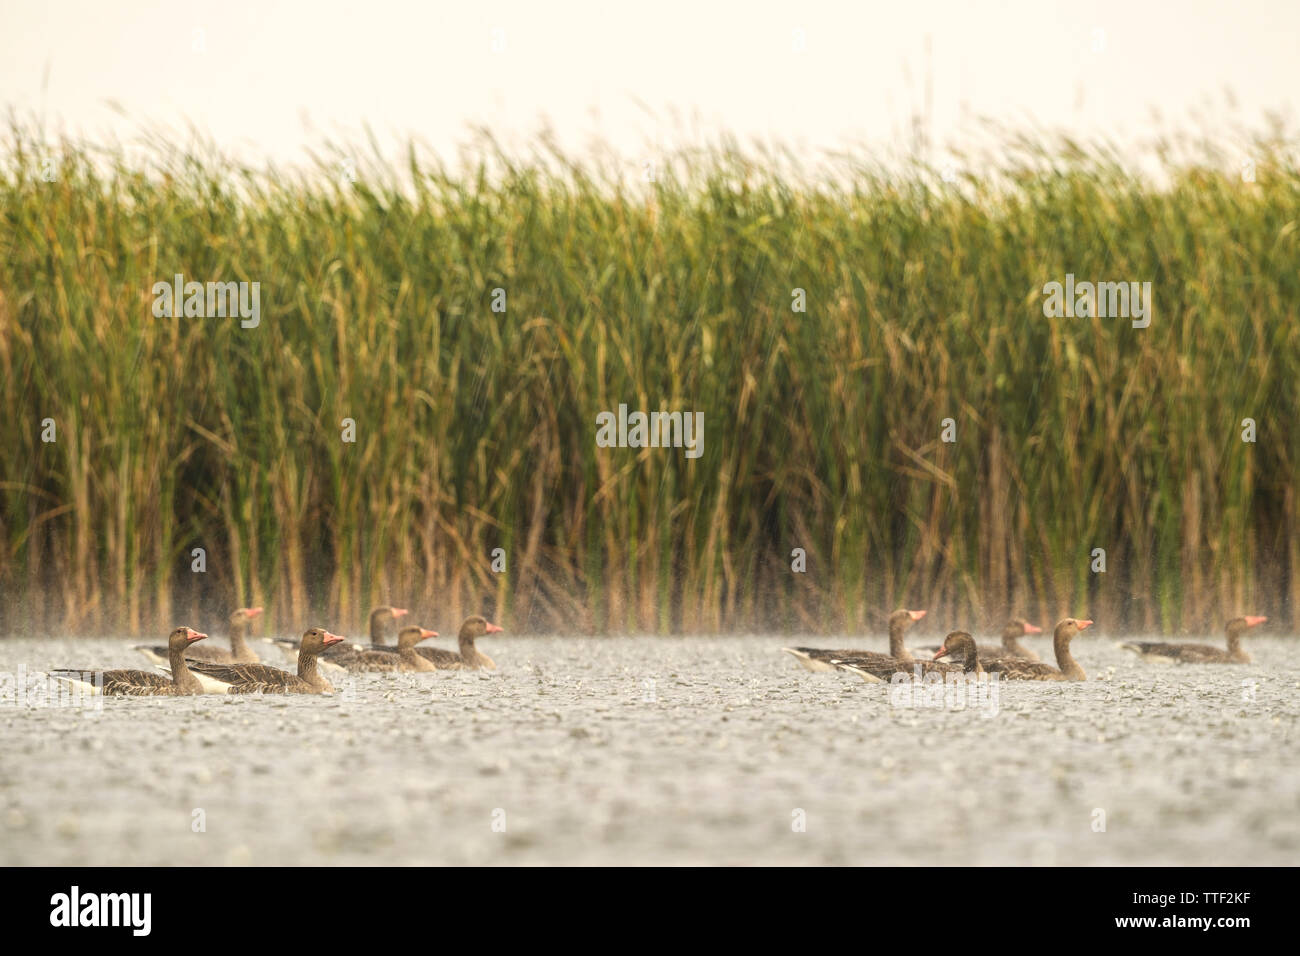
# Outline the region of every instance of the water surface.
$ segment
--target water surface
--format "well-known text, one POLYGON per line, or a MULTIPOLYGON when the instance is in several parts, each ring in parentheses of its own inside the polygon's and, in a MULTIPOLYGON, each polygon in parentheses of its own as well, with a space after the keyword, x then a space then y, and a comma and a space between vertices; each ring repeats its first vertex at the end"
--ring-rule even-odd
MULTIPOLYGON (((1251 637, 1252 665, 1195 667, 1145 664, 1101 637, 1077 639, 1076 655, 1091 677, 1086 684, 1003 682, 993 706, 906 706, 889 689, 844 673, 810 674, 777 649, 789 643, 843 646, 849 638, 502 638, 482 642, 501 667, 497 672, 361 676, 332 697, 104 699, 100 708, 0 703, 0 864, 1293 864, 1300 849, 1300 769, 1295 753, 1300 675, 1289 638, 1251 637)), ((0 672, 56 666, 146 666, 122 640, 0 640, 0 672)), ((1050 657, 1050 641, 1030 638, 1026 643, 1050 657)), ((914 644, 935 643, 936 635, 913 635, 914 644)), ((849 641, 883 650, 882 640, 849 641)))

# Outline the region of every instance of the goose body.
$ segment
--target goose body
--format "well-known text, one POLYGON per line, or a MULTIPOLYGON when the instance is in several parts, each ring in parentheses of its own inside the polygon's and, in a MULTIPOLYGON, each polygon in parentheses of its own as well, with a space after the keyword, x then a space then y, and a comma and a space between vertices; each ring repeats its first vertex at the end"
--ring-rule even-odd
POLYGON ((296 674, 263 663, 233 664, 220 664, 212 662, 191 661, 188 666, 200 680, 204 678, 226 687, 225 692, 230 694, 279 693, 293 693, 314 694, 333 692, 334 688, 327 679, 320 675, 317 665, 317 657, 326 648, 341 642, 345 639, 318 627, 306 632, 300 642, 296 674))
POLYGON ((1241 638, 1246 631, 1267 621, 1267 617, 1250 615, 1231 619, 1227 624, 1227 649, 1201 644, 1162 642, 1124 642, 1119 647, 1136 653, 1145 660, 1162 663, 1249 663, 1251 658, 1240 645, 1241 638))
MULTIPOLYGON (((434 647, 416 647, 413 652, 431 665, 430 670, 475 670, 479 669, 496 670, 496 664, 490 657, 477 648, 475 640, 486 635, 504 632, 502 628, 477 615, 468 618, 463 622, 458 634, 458 652, 434 647)), ((395 649, 371 645, 369 650, 394 655, 395 649)))
POLYGON ((887 658, 881 659, 877 656, 870 658, 859 657, 843 659, 835 658, 830 663, 836 669, 854 673, 869 682, 890 682, 896 674, 915 676, 918 670, 922 676, 934 673, 944 674, 961 672, 962 668, 957 664, 937 661, 905 660, 887 658))
POLYGON ((192 645, 208 636, 187 627, 178 627, 170 634, 168 645, 171 676, 165 677, 159 673, 135 669, 93 670, 59 668, 50 672, 52 677, 78 689, 82 694, 93 696, 181 696, 205 693, 204 687, 187 666, 186 657, 192 645))
POLYGON ((1070 654, 1070 642, 1077 633, 1093 624, 1093 620, 1067 618, 1059 621, 1054 630, 1053 646, 1057 662, 1055 667, 1040 661, 1032 661, 1019 658, 1004 658, 978 659, 984 671, 997 675, 1002 679, 1046 681, 1086 681, 1086 673, 1070 654))
POLYGON ((863 666, 873 664, 884 667, 893 662, 915 660, 904 644, 904 635, 908 627, 925 616, 926 611, 899 609, 891 614, 889 620, 889 653, 849 649, 824 649, 805 647, 786 647, 781 650, 794 656, 805 669, 812 671, 828 671, 837 669, 836 660, 853 661, 863 666))
POLYGON ((350 671, 393 672, 393 671, 426 672, 438 670, 436 666, 418 653, 417 643, 426 639, 438 636, 437 632, 412 624, 399 631, 397 648, 383 647, 372 647, 368 649, 358 649, 346 659, 344 666, 350 671))
MULTIPOLYGON (((369 648, 353 643, 344 642, 327 647, 318 657, 319 670, 339 675, 346 674, 357 660, 357 654, 368 649, 380 649, 397 650, 386 643, 389 630, 396 628, 398 620, 409 613, 408 609, 384 605, 373 608, 370 613, 368 627, 370 639, 369 648)), ((273 638, 267 640, 279 647, 290 660, 297 660, 301 639, 293 638, 273 638)))

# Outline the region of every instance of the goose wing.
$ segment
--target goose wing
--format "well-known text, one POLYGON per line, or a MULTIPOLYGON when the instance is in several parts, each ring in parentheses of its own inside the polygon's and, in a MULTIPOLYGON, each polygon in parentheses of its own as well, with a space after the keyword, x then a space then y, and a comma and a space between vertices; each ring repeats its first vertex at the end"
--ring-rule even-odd
POLYGON ((1058 668, 1042 662, 1016 658, 1000 657, 979 661, 986 672, 998 674, 1001 679, 1032 680, 1060 680, 1063 676, 1058 668))

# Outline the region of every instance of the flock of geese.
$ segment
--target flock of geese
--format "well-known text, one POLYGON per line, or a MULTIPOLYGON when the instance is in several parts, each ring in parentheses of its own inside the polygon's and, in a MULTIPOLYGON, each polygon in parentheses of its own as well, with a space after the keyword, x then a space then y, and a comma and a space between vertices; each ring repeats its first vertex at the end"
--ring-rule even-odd
POLYGON ((264 662, 247 640, 252 623, 264 612, 262 607, 241 608, 230 614, 230 649, 196 644, 209 636, 184 625, 171 631, 166 645, 137 644, 132 646, 155 665, 155 671, 136 669, 93 670, 60 668, 49 671, 51 676, 89 695, 134 696, 178 696, 209 693, 227 694, 284 693, 322 694, 335 690, 325 673, 461 670, 496 669, 496 662, 476 648, 476 639, 504 630, 480 616, 469 616, 460 627, 457 651, 416 645, 439 634, 417 625, 399 626, 396 646, 387 644, 388 635, 408 613, 406 609, 382 605, 370 613, 370 644, 351 643, 321 627, 309 628, 300 639, 264 638, 297 659, 296 673, 264 662))
MULTIPOLYGON (((226 694, 283 693, 321 694, 335 690, 325 673, 496 669, 495 662, 476 647, 476 639, 504 630, 480 616, 470 616, 460 626, 457 651, 417 645, 438 633, 414 624, 400 626, 407 609, 381 605, 370 613, 370 643, 351 643, 321 627, 313 627, 296 640, 280 638, 263 639, 297 658, 296 673, 263 662, 248 641, 249 629, 264 610, 260 607, 241 608, 230 614, 230 649, 198 644, 209 636, 184 625, 171 631, 166 645, 132 645, 155 665, 155 671, 136 669, 95 670, 59 668, 49 674, 89 695, 172 696, 212 693, 226 694), (389 645, 386 638, 396 628, 397 644, 389 645)), ((953 630, 939 646, 909 650, 903 641, 906 630, 927 612, 900 608, 889 616, 889 652, 801 647, 781 648, 812 671, 844 670, 873 683, 930 674, 996 675, 1002 679, 1050 681, 1084 681, 1087 675, 1069 651, 1072 639, 1095 622, 1069 617, 1058 622, 1052 635, 1056 666, 1044 662, 1019 641, 1024 635, 1042 633, 1042 628, 1017 617, 1004 627, 999 648, 979 647, 969 632, 953 630)), ((1130 641, 1119 645, 1151 661, 1192 663, 1245 663, 1251 660, 1240 644, 1245 632, 1267 621, 1265 616, 1239 616, 1226 623, 1227 650, 1203 644, 1130 641)))
MULTIPOLYGON (((809 670, 820 671, 837 669, 854 673, 871 682, 886 682, 922 674, 966 674, 977 678, 992 673, 1003 679, 1050 681, 1085 681, 1088 676, 1069 651, 1072 639, 1095 622, 1087 619, 1066 618, 1058 622, 1052 635, 1056 666, 1041 661, 1034 652, 1018 641, 1027 634, 1043 633, 1041 628, 1021 618, 1012 619, 1003 629, 999 648, 978 647, 970 632, 951 631, 939 647, 917 648, 920 659, 904 645, 904 632, 927 613, 923 610, 898 609, 889 616, 889 653, 795 647, 782 648, 809 670)), ((1126 642, 1118 645, 1149 661, 1177 663, 1248 663, 1251 659, 1240 644, 1244 632, 1267 621, 1266 617, 1248 615, 1234 618, 1226 623, 1227 650, 1203 644, 1158 642, 1126 642)))

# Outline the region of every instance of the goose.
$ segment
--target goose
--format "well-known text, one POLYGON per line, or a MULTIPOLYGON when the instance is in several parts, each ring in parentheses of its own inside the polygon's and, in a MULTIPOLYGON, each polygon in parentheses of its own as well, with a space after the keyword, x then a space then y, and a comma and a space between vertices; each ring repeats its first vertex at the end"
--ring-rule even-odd
POLYGON ((888 621, 889 639, 889 653, 857 650, 832 650, 803 647, 786 647, 781 650, 794 656, 802 666, 811 671, 828 671, 836 668, 831 662, 832 658, 853 659, 863 662, 873 659, 881 663, 899 660, 909 661, 914 659, 904 644, 904 632, 915 622, 923 618, 927 612, 923 610, 898 609, 891 614, 888 621))
POLYGON ((977 678, 984 677, 987 673, 981 663, 981 650, 968 632, 952 632, 945 639, 943 643, 935 652, 935 658, 950 657, 959 671, 968 674, 974 674, 977 678))
POLYGON ((1121 648, 1132 651, 1148 661, 1194 663, 1248 663, 1252 660, 1240 645, 1244 632, 1267 621, 1268 617, 1247 615, 1228 620, 1226 627, 1227 651, 1205 644, 1154 642, 1130 642, 1119 644, 1121 648))
POLYGON ((470 670, 481 669, 496 670, 496 663, 476 647, 475 640, 488 634, 502 633, 504 629, 488 621, 483 616, 475 615, 465 619, 460 628, 458 635, 458 652, 434 647, 420 647, 414 649, 417 654, 434 665, 434 669, 465 669, 470 670))
POLYGON ((889 682, 898 674, 913 676, 919 671, 922 676, 934 673, 944 674, 959 673, 969 669, 958 663, 941 662, 937 658, 953 652, 953 648, 959 646, 962 639, 969 641, 973 648, 974 642, 969 633, 955 630, 949 634, 932 661, 924 661, 913 659, 883 658, 879 654, 866 657, 832 658, 830 662, 835 668, 856 674, 869 682, 889 682))
MULTIPOLYGON (((979 646, 977 650, 980 656, 987 659, 1018 658, 1034 661, 1041 659, 1034 651, 1020 644, 1019 638, 1026 635, 1043 633, 1041 628, 1021 618, 1013 618, 1001 630, 1001 643, 999 647, 979 646)), ((933 655, 940 646, 917 647, 917 651, 933 655)))
MULTIPOLYGON (((229 635, 231 647, 229 651, 220 647, 204 645, 192 647, 187 653, 188 658, 222 663, 254 663, 260 661, 258 656, 245 640, 252 624, 265 610, 259 606, 238 609, 229 616, 230 631, 229 635)), ((138 644, 131 647, 139 651, 155 665, 168 664, 170 651, 167 646, 138 644)))
POLYGON ((397 649, 387 647, 357 650, 346 658, 344 665, 349 671, 373 671, 378 672, 401 671, 436 671, 438 667, 419 653, 416 644, 429 638, 439 636, 437 632, 413 624, 399 630, 397 649))
MULTIPOLYGON (((373 608, 369 615, 370 649, 388 648, 387 635, 390 627, 396 627, 397 620, 409 613, 408 609, 384 605, 373 608)), ((341 675, 347 673, 349 661, 365 648, 354 643, 345 643, 329 647, 320 655, 319 665, 322 671, 341 675)), ((268 642, 276 644, 291 659, 296 660, 301 640, 294 638, 267 638, 268 642)))
POLYGON ((105 670, 101 671, 59 668, 51 671, 51 676, 78 689, 80 693, 92 696, 176 696, 200 694, 204 692, 203 685, 187 667, 186 658, 193 644, 209 636, 186 626, 174 628, 169 636, 167 646, 172 676, 166 677, 156 672, 132 669, 105 670))
POLYGON ((1054 630, 1053 645, 1057 666, 1052 666, 1043 662, 1012 658, 980 659, 980 663, 985 671, 998 674, 1001 679, 1052 681, 1086 681, 1086 673, 1070 654, 1070 641, 1081 631, 1092 625, 1093 620, 1067 618, 1059 621, 1054 630))
POLYGON ((333 692, 334 688, 327 679, 320 675, 317 665, 317 657, 324 649, 344 641, 343 637, 333 634, 321 627, 314 627, 305 632, 299 643, 298 663, 296 675, 267 664, 219 664, 210 662, 190 661, 189 665, 199 679, 214 682, 226 687, 226 693, 235 694, 266 693, 295 693, 316 694, 333 692))

